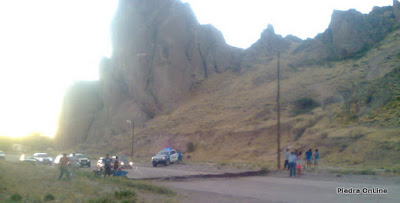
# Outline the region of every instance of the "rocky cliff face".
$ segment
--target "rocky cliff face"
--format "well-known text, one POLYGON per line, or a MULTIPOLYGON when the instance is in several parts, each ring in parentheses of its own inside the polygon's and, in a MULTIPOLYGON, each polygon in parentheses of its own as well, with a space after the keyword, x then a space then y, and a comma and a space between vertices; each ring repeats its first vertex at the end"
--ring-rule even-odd
POLYGON ((62 113, 60 117, 60 126, 57 136, 57 140, 64 142, 66 146, 79 142, 86 143, 94 143, 102 139, 129 133, 129 127, 125 120, 133 120, 136 126, 144 127, 147 121, 163 113, 172 110, 184 102, 190 95, 192 90, 206 80, 225 71, 238 71, 249 68, 254 64, 268 63, 273 60, 277 51, 287 53, 290 66, 309 65, 328 60, 336 60, 353 57, 369 48, 382 39, 395 27, 399 25, 399 1, 394 1, 394 7, 374 8, 370 14, 365 15, 354 10, 344 11, 334 11, 330 25, 326 31, 315 38, 303 41, 293 36, 283 37, 274 33, 273 27, 269 26, 261 35, 260 39, 249 49, 243 50, 227 45, 220 31, 210 25, 199 25, 189 5, 176 0, 120 0, 118 8, 111 28, 113 51, 111 58, 105 58, 101 61, 100 70, 100 81, 75 84, 66 95, 62 113))
MULTIPOLYGON (((198 84, 207 78, 229 69, 237 69, 240 64, 242 50, 227 45, 220 31, 209 25, 199 25, 189 5, 176 0, 121 0, 111 28, 112 35, 113 53, 111 59, 102 59, 100 70, 101 80, 97 85, 103 95, 98 101, 104 104, 102 108, 96 108, 98 112, 103 112, 105 119, 104 125, 97 128, 96 132, 103 131, 102 135, 113 135, 120 134, 124 128, 127 119, 133 120, 139 126, 163 111, 173 109, 185 99, 194 85, 198 84)), ((74 120, 69 112, 62 115, 64 122, 60 122, 61 126, 57 137, 71 136, 65 123, 69 120, 74 120)), ((89 127, 85 121, 80 127, 75 126, 74 130, 84 132, 79 138, 100 136, 93 134, 94 128, 89 127)), ((73 100, 86 95, 74 94, 66 94, 66 101, 73 100)), ((77 102, 70 105, 85 109, 85 105, 77 102)), ((74 87, 69 91, 74 92, 79 87, 74 87)), ((88 112, 80 112, 84 115, 88 112)))
POLYGON ((365 52, 375 44, 381 40, 397 26, 396 15, 398 8, 390 6, 385 7, 376 7, 368 14, 363 14, 353 9, 346 11, 333 11, 331 22, 328 28, 314 39, 304 41, 304 42, 293 51, 293 54, 303 55, 296 64, 299 65, 307 65, 311 63, 319 63, 326 60, 339 60, 352 57, 357 57, 357 54, 365 52))
MULTIPOLYGON (((238 59, 236 55, 240 54, 240 50, 227 46, 220 32, 210 25, 200 26, 188 4, 184 4, 175 0, 162 0, 142 1, 136 0, 134 1, 120 1, 119 8, 112 27, 113 55, 104 68, 108 73, 102 75, 113 75, 115 80, 110 83, 120 83, 119 90, 123 95, 111 95, 113 91, 106 91, 105 97, 120 98, 119 100, 129 99, 134 101, 146 114, 146 118, 137 118, 142 121, 153 118, 158 112, 175 107, 183 100, 194 83, 220 72, 238 66, 238 59)), ((108 104, 112 106, 118 105, 118 101, 113 101, 108 104)))

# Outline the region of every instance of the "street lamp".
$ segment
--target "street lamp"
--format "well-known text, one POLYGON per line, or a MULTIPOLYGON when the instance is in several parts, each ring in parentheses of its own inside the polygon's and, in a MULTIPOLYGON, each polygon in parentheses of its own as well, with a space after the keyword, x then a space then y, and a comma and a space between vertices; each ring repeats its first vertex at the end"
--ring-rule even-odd
POLYGON ((131 158, 133 161, 134 146, 134 123, 133 119, 132 121, 130 120, 125 121, 130 124, 132 128, 132 139, 131 154, 131 158))

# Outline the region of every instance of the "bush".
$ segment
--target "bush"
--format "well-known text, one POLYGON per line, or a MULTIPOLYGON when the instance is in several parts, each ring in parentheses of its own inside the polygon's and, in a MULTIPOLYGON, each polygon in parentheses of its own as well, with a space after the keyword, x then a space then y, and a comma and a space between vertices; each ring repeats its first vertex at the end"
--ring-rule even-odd
POLYGON ((48 194, 44 197, 44 201, 50 201, 55 200, 55 198, 52 194, 48 194))
POLYGON ((22 200, 22 196, 18 194, 15 194, 10 197, 11 201, 21 201, 22 200))
POLYGON ((315 108, 320 106, 320 104, 312 99, 313 98, 300 98, 294 102, 294 106, 293 113, 296 115, 303 114, 311 112, 311 110, 315 108))
POLYGON ((193 142, 188 142, 186 146, 187 148, 187 152, 189 153, 194 151, 195 149, 195 144, 194 146, 193 142))
POLYGON ((376 172, 370 169, 365 169, 360 171, 360 175, 376 175, 376 172))

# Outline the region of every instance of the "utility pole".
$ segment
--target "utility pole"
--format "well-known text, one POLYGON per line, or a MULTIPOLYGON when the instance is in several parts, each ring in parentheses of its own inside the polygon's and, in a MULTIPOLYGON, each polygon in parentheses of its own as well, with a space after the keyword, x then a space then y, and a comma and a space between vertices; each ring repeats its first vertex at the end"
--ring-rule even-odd
POLYGON ((277 166, 278 170, 279 170, 281 166, 280 161, 280 53, 278 50, 277 57, 277 166))
POLYGON ((133 119, 131 122, 131 120, 127 120, 127 123, 131 124, 132 130, 132 138, 131 143, 132 141, 131 145, 132 143, 131 150, 131 159, 133 162, 134 147, 134 123, 133 119))

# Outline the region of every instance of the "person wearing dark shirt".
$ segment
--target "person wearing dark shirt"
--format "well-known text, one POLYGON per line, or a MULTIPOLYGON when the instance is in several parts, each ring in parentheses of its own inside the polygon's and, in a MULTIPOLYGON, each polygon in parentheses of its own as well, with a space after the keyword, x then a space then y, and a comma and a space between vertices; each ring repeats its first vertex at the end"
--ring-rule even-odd
POLYGON ((105 174, 104 177, 108 176, 106 175, 110 176, 111 174, 111 168, 112 158, 109 157, 109 153, 108 155, 107 153, 105 159, 104 157, 102 161, 104 165, 105 170, 105 174))
POLYGON ((114 171, 117 171, 119 169, 120 163, 118 157, 119 156, 117 156, 114 163, 114 171))
POLYGON ((306 153, 306 160, 307 168, 311 168, 311 164, 312 154, 312 149, 309 149, 306 153))

